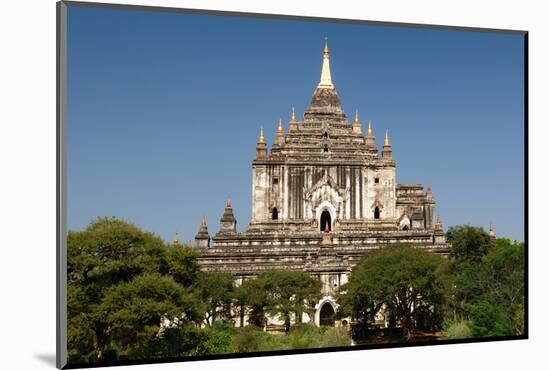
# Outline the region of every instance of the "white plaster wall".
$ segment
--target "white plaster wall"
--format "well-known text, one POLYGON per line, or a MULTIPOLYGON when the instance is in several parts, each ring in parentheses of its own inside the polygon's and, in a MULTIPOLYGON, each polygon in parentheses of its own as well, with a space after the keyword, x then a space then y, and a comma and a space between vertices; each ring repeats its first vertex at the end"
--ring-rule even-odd
POLYGON ((253 221, 262 221, 268 219, 268 206, 266 203, 267 199, 266 198, 267 193, 269 184, 268 183, 268 178, 265 166, 253 166, 253 194, 252 217, 253 221))

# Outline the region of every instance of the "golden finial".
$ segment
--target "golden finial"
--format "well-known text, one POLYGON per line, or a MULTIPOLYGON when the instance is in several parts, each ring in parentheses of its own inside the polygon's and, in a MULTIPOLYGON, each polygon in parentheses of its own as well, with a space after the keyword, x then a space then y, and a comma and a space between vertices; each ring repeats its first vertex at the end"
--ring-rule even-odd
POLYGON ((359 120, 358 111, 356 108, 354 123, 359 123, 359 120))
POLYGON ((328 41, 326 37, 325 38, 325 44, 323 54, 323 61, 321 75, 320 84, 319 82, 318 87, 322 88, 326 88, 333 89, 334 85, 332 84, 330 68, 328 41))
POLYGON ((292 109, 291 122, 296 122, 295 110, 293 106, 292 109))
POLYGON ((282 131, 283 133, 283 130, 282 119, 279 119, 277 131, 281 133, 282 131))
POLYGON ((388 132, 388 130, 386 130, 386 132, 384 142, 384 146, 390 146, 388 132))
POLYGON ((261 126, 259 139, 259 143, 265 143, 265 138, 264 133, 263 126, 261 126))
POLYGON ((232 207, 231 202, 229 195, 228 194, 226 204, 226 208, 230 208, 232 207))
POLYGON ((371 120, 369 120, 368 125, 367 135, 370 136, 372 136, 372 127, 371 120))

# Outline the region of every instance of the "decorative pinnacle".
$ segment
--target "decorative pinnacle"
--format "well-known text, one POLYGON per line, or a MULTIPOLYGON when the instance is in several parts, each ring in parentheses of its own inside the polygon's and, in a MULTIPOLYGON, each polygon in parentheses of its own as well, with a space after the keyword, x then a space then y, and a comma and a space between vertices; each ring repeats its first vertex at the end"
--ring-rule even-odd
POLYGON ((199 232, 203 233, 207 233, 208 231, 208 227, 206 225, 206 218, 203 216, 202 215, 201 222, 201 223, 199 227, 199 232))
POLYGON ((432 192, 430 184, 427 184, 427 193, 431 193, 432 192))
POLYGON ((368 125, 367 134, 368 136, 372 136, 372 127, 371 120, 369 120, 368 125))
POLYGON ((333 89, 334 85, 332 84, 331 77, 329 57, 328 41, 326 37, 325 38, 325 44, 323 54, 323 62, 322 67, 321 78, 320 82, 318 86, 320 88, 328 88, 333 89))
POLYGON ((175 236, 173 242, 173 244, 180 244, 179 233, 180 232, 176 231, 175 236))
POLYGON ((493 227, 492 222, 490 225, 489 232, 489 236, 491 240, 495 238, 494 228, 493 227))
POLYGON ((438 211, 437 221, 436 219, 436 224, 441 225, 441 221, 440 214, 438 211))
POLYGON ((283 131, 282 119, 279 119, 277 131, 280 133, 284 132, 283 131))
POLYGON ((263 126, 261 126, 259 139, 259 143, 265 143, 265 138, 264 133, 263 126))
POLYGON ((228 194, 226 204, 226 208, 230 208, 232 207, 231 202, 229 195, 228 194))
POLYGON ((354 123, 359 123, 359 120, 358 111, 356 108, 354 123))
POLYGON ((386 132, 384 142, 384 146, 390 146, 388 132, 388 130, 386 130, 386 132))
POLYGON ((296 119, 294 107, 292 107, 292 109, 291 122, 296 122, 296 119))

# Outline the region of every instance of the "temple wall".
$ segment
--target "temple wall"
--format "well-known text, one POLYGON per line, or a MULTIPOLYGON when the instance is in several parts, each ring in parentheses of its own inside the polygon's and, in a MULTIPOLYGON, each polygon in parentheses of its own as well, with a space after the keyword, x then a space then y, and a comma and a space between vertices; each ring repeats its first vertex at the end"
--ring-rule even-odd
POLYGON ((343 201, 341 219, 365 220, 374 218, 374 202, 378 198, 382 205, 381 219, 387 219, 395 217, 395 171, 393 167, 370 169, 365 166, 319 166, 257 165, 253 169, 253 207, 252 218, 253 222, 259 222, 271 219, 273 207, 277 208, 280 220, 299 220, 312 221, 315 216, 315 212, 305 198, 304 193, 321 180, 326 171, 341 189, 348 189, 348 195, 343 201), (374 178, 379 178, 380 183, 374 184, 374 178))
POLYGON ((366 193, 366 203, 363 205, 366 210, 366 218, 369 220, 374 220, 374 209, 378 206, 381 211, 380 216, 380 220, 393 219, 396 217, 396 195, 395 190, 396 186, 395 175, 395 167, 385 167, 379 168, 375 168, 367 168, 367 177, 366 182, 367 186, 366 193), (378 177, 378 183, 375 181, 378 177))
POLYGON ((269 188, 267 170, 267 166, 254 166, 252 172, 253 181, 252 190, 252 217, 253 221, 260 221, 267 220, 268 215, 266 211, 267 207, 267 197, 269 188))

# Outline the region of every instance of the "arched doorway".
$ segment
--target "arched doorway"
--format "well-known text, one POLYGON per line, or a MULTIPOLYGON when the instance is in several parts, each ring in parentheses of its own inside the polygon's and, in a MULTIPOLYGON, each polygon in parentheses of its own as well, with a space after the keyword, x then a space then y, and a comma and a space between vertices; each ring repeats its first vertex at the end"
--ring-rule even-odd
POLYGON ((272 211, 272 220, 277 220, 278 218, 278 211, 276 207, 274 207, 272 211))
POLYGON ((380 219, 380 211, 379 207, 375 207, 374 212, 374 219, 380 219))
POLYGON ((319 318, 321 327, 322 326, 334 326, 335 322, 335 313, 334 309, 330 303, 326 301, 321 308, 319 318))
POLYGON ((331 231, 331 216, 328 210, 324 210, 321 214, 320 221, 320 231, 323 232, 324 232, 326 227, 328 226, 328 230, 331 231))

